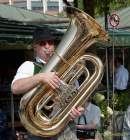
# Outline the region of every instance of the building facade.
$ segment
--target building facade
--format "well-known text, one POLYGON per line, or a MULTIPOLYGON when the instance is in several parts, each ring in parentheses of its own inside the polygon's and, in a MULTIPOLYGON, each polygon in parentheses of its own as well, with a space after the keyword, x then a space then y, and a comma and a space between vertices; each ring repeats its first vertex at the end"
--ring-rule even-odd
MULTIPOLYGON (((22 8, 35 11, 39 11, 45 13, 53 14, 58 13, 62 13, 63 11, 63 9, 64 5, 63 0, 1 0, 0 3, 7 4, 22 8)), ((73 3, 73 0, 68 0, 68 2, 73 3)))

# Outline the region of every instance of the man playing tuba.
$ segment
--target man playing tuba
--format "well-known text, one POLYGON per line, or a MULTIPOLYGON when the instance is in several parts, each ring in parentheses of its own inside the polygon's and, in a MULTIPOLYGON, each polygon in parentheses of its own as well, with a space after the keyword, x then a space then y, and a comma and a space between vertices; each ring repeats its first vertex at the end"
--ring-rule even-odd
MULTIPOLYGON (((47 84, 51 87, 49 88, 55 89, 59 88, 60 82, 61 81, 59 77, 57 76, 56 72, 37 72, 39 71, 41 66, 46 65, 51 55, 53 54, 54 50, 54 41, 53 43, 54 38, 51 34, 49 30, 45 29, 36 29, 33 36, 33 44, 32 46, 34 51, 35 57, 35 62, 27 61, 22 64, 18 69, 16 74, 12 82, 11 88, 13 93, 14 94, 18 95, 23 94, 29 91, 41 83, 43 84, 47 84)), ((84 108, 80 107, 76 107, 78 108, 73 108, 70 113, 70 119, 71 123, 69 123, 69 127, 66 128, 64 132, 62 132, 56 136, 49 138, 45 138, 37 136, 35 136, 29 133, 28 138, 30 140, 45 140, 55 140, 59 139, 70 140, 75 140, 77 139, 74 131, 74 125, 71 120, 73 120, 77 117, 81 115, 84 110, 84 108)))

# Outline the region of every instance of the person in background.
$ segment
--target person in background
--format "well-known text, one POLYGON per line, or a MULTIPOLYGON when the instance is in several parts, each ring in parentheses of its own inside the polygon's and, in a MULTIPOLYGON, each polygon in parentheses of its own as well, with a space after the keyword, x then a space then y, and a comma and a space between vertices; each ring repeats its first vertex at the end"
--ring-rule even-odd
MULTIPOLYGON (((75 123, 77 124, 76 127, 80 129, 83 129, 88 130, 88 135, 89 133, 95 133, 95 136, 95 139, 89 138, 89 135, 88 138, 84 140, 87 140, 91 140, 89 139, 94 140, 102 140, 102 138, 99 132, 97 131, 96 134, 95 132, 95 130, 98 130, 99 129, 101 125, 101 121, 100 119, 101 115, 101 111, 99 107, 91 102, 90 99, 86 102, 85 106, 85 110, 83 114, 84 116, 83 118, 82 115, 79 117, 75 119, 75 123), (84 119, 86 119, 86 125, 85 123, 84 119)), ((83 140, 85 139, 82 139, 82 137, 81 140, 83 140)))
POLYGON ((127 69, 123 66, 123 61, 120 57, 116 57, 115 60, 115 69, 116 67, 115 74, 115 89, 118 95, 123 92, 126 91, 128 83, 129 77, 129 73, 127 69))
MULTIPOLYGON (((18 69, 16 74, 12 82, 11 87, 13 94, 19 95, 22 94, 26 93, 41 83, 44 84, 48 84, 50 87, 51 88, 55 90, 55 89, 59 88, 60 82, 61 84, 61 80, 58 76, 56 72, 38 72, 41 67, 39 67, 37 66, 42 66, 46 64, 52 55, 54 51, 54 38, 51 33, 48 29, 36 29, 34 33, 32 46, 34 51, 35 57, 35 62, 29 61, 24 62, 18 69)), ((72 140, 76 139, 75 133, 73 127, 71 127, 73 124, 73 122, 72 122, 70 123, 69 123, 67 128, 60 134, 57 136, 49 138, 39 137, 29 134, 29 140, 63 140, 72 140)), ((84 109, 83 107, 76 107, 78 108, 73 108, 70 113, 70 120, 72 121, 77 117, 81 115, 83 113, 84 109)))
POLYGON ((123 129, 122 134, 123 132, 122 140, 130 140, 130 105, 129 105, 126 111, 125 111, 123 125, 123 129))
MULTIPOLYGON (((115 74, 115 91, 116 91, 118 95, 120 95, 127 90, 128 86, 129 74, 128 70, 124 67, 123 63, 123 59, 119 57, 116 57, 115 60, 115 69, 116 67, 115 74)), ((129 136, 130 132, 130 106, 128 106, 127 110, 125 112, 121 127, 124 127, 122 128, 121 128, 122 134, 122 136, 121 134, 123 140, 129 140, 130 138, 130 134, 129 136)))

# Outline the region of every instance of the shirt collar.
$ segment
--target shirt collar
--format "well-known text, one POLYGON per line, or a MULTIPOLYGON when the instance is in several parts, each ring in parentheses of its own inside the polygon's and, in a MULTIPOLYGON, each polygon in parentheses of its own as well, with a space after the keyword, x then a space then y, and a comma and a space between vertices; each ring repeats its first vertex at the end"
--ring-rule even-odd
POLYGON ((124 65, 120 65, 120 67, 124 67, 124 65))
POLYGON ((44 64, 46 64, 46 62, 40 58, 38 57, 34 58, 36 59, 36 62, 44 64))

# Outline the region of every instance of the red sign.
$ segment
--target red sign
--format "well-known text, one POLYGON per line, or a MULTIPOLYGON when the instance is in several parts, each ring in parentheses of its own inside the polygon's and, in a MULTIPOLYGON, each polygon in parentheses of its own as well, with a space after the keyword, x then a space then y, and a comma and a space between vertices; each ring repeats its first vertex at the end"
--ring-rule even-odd
POLYGON ((111 16, 110 14, 109 22, 112 27, 117 27, 119 25, 120 19, 118 15, 116 14, 112 14, 111 16))

